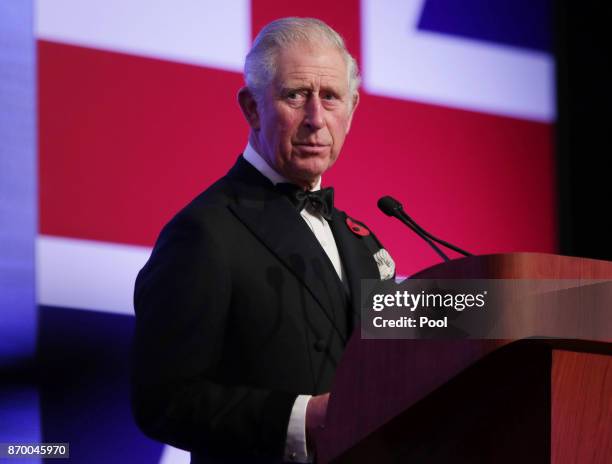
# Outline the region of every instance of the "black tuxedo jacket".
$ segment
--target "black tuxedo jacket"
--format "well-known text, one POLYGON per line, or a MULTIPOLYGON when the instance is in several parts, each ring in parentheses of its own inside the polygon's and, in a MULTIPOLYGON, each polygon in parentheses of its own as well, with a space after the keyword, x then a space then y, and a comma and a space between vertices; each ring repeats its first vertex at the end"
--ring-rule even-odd
POLYGON ((135 289, 136 328, 134 345, 132 405, 137 423, 146 434, 158 440, 192 451, 193 462, 271 462, 282 457, 291 409, 297 394, 320 394, 330 390, 334 373, 353 326, 358 323, 360 278, 381 278, 372 254, 382 247, 374 235, 360 236, 347 227, 345 213, 334 209, 331 225, 348 281, 348 289, 339 279, 330 261, 314 235, 288 199, 265 177, 241 157, 228 174, 200 195, 172 219, 162 230, 149 260, 137 277, 135 289))

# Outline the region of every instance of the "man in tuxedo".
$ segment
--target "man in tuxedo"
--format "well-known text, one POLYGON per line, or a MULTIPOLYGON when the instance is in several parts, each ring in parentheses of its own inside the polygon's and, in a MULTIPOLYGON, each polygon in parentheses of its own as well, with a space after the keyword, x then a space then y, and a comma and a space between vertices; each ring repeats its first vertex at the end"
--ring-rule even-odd
POLYGON ((315 19, 285 18, 269 23, 257 36, 245 62, 245 87, 238 92, 238 102, 250 127, 248 145, 231 170, 176 215, 162 230, 149 260, 138 276, 135 289, 136 330, 134 348, 133 409, 138 424, 149 437, 192 451, 192 462, 310 462, 316 447, 312 431, 323 424, 333 376, 351 332, 359 322, 360 279, 392 278, 394 271, 393 263, 370 229, 333 207, 333 189, 321 189, 321 178, 338 157, 359 100, 357 67, 339 35, 325 24, 315 19))

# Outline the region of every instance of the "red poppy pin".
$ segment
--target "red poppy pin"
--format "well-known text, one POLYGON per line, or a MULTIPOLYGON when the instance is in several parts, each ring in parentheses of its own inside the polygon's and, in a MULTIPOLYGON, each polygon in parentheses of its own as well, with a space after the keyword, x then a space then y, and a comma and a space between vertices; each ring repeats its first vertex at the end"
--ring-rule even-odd
POLYGON ((362 236, 366 236, 370 235, 370 231, 364 226, 357 223, 347 216, 346 221, 346 223, 348 227, 351 231, 357 235, 362 236))

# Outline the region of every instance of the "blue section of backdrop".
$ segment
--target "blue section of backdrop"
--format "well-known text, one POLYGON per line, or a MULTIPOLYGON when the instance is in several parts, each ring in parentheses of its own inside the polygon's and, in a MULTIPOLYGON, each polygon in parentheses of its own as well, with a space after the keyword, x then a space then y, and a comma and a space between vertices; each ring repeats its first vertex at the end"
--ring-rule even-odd
POLYGON ((135 321, 133 317, 88 311, 50 307, 40 307, 40 332, 38 344, 39 384, 43 442, 70 442, 70 462, 87 464, 154 463, 159 462, 162 451, 162 445, 146 438, 137 428, 131 416, 129 397, 130 349, 135 321))
MULTIPOLYGON (((15 442, 38 442, 40 438, 38 393, 33 376, 33 359, 35 351, 37 312, 35 297, 34 247, 37 230, 36 120, 35 105, 35 42, 33 34, 33 6, 31 1, 17 0, 2 0, 0 4, 0 443, 15 442)), ((39 463, 40 459, 20 459, 24 463, 39 463)))
POLYGON ((31 357, 35 351, 36 319, 34 249, 37 226, 36 118, 35 109, 35 45, 32 27, 32 2, 20 0, 7 0, 0 2, 0 253, 0 337, 0 368, 31 357))
POLYGON ((551 20, 552 0, 427 0, 418 25, 420 29, 432 31, 474 39, 548 52, 552 51, 552 35, 551 20))

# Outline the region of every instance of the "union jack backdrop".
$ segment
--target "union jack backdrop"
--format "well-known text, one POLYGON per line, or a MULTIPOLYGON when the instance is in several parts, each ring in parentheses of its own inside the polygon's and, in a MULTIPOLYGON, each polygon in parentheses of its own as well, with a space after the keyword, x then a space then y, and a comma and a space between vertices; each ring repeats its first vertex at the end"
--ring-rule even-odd
MULTIPOLYGON (((273 0, 38 0, 35 19, 38 52, 39 232, 37 243, 37 288, 44 344, 63 333, 83 333, 120 354, 130 339, 133 283, 161 228, 180 208, 230 168, 246 144, 248 129, 236 102, 237 91, 243 84, 242 65, 252 39, 264 24, 281 16, 313 16, 322 19, 343 35, 362 72, 361 101, 338 163, 323 177, 323 184, 335 186, 337 205, 372 228, 394 258, 400 275, 409 275, 440 260, 435 253, 403 226, 377 211, 377 198, 389 194, 401 200, 408 213, 431 232, 476 254, 519 251, 556 252, 555 166, 552 149, 555 102, 554 61, 551 51, 550 3, 546 0, 364 0, 292 2, 273 0)), ((75 462, 125 462, 114 453, 123 450, 126 462, 189 462, 182 452, 145 440, 131 422, 125 386, 109 393, 91 376, 73 378, 90 384, 74 391, 71 421, 60 421, 53 411, 42 414, 48 441, 71 441, 75 462), (87 418, 86 427, 72 423, 79 417, 87 418), (114 443, 105 449, 94 437, 114 443)), ((45 397, 58 416, 62 410, 57 395, 50 393, 45 397)))

